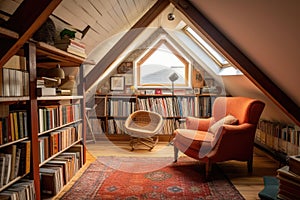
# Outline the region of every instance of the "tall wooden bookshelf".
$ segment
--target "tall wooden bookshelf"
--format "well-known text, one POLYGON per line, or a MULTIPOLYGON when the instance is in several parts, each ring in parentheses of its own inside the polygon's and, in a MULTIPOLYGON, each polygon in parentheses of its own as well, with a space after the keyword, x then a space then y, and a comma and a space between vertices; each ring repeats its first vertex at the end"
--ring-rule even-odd
POLYGON ((177 95, 173 96, 169 94, 149 95, 141 94, 137 95, 123 94, 116 94, 112 95, 95 95, 95 107, 97 122, 100 126, 102 135, 113 140, 119 140, 128 139, 127 135, 124 131, 123 125, 128 116, 133 112, 137 110, 147 110, 156 112, 162 115, 165 123, 159 137, 169 139, 175 129, 179 127, 182 120, 188 116, 201 117, 210 117, 211 113, 212 105, 217 95, 213 94, 200 94, 196 95, 192 94, 188 95, 177 95))
MULTIPOLYGON (((84 120, 85 98, 82 84, 83 74, 81 66, 85 59, 58 49, 50 45, 41 42, 29 41, 19 48, 17 55, 26 58, 26 70, 13 70, 18 72, 21 71, 21 77, 27 76, 27 78, 22 78, 22 89, 21 93, 12 93, 6 96, 2 94, 0 98, 1 116, 0 155, 9 154, 13 151, 20 155, 18 163, 20 163, 18 171, 7 181, 1 183, 1 176, 0 179, 0 196, 7 191, 12 191, 21 184, 25 184, 25 180, 36 188, 30 192, 32 199, 43 199, 42 168, 46 168, 53 164, 54 161, 63 158, 73 160, 77 170, 85 163, 85 133, 86 121, 84 120), (37 69, 41 67, 49 69, 53 68, 58 64, 64 69, 78 68, 77 87, 77 94, 66 96, 57 95, 37 97, 37 69), (42 129, 42 124, 47 127, 42 129), (22 165, 27 166, 24 170, 22 165), (25 148, 24 153, 21 148, 25 148), (75 154, 70 152, 75 150, 75 154), (13 138, 10 134, 14 134, 13 138), (52 136, 57 134, 57 137, 52 136), (14 126, 7 126, 11 124, 14 126), (71 157, 66 158, 67 155, 71 157)), ((0 32, 1 39, 12 36, 16 37, 15 34, 8 34, 10 31, 1 27, 0 32)), ((56 192, 59 192, 66 183, 64 182, 56 192)), ((8 83, 5 87, 11 87, 13 83, 8 83)), ((68 182, 72 176, 68 174, 68 182)), ((17 89, 12 90, 21 90, 17 85, 17 89)), ((0 66, 1 72, 3 71, 2 66, 0 66)), ((5 159, 1 158, 0 163, 5 159)), ((75 171, 71 171, 73 176, 75 171)))

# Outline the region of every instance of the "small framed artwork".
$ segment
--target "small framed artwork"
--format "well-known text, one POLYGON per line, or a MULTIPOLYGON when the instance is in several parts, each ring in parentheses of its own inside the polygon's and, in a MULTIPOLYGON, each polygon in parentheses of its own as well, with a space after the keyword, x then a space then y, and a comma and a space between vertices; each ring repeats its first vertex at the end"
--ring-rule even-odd
POLYGON ((131 74, 124 74, 125 80, 125 85, 129 86, 127 85, 133 85, 133 75, 131 74))
POLYGON ((125 77, 123 76, 111 76, 110 78, 110 82, 111 90, 114 91, 123 91, 125 87, 125 77))

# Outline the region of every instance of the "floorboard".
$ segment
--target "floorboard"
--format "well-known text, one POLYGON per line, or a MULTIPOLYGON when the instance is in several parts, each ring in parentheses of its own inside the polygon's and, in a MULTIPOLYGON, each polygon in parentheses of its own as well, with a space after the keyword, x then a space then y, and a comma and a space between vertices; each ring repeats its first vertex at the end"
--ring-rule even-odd
MULTIPOLYGON (((243 195, 246 200, 255 200, 259 199, 258 194, 263 188, 263 176, 276 176, 276 171, 279 167, 278 162, 274 160, 265 153, 260 150, 255 148, 254 158, 253 163, 253 173, 249 174, 247 171, 247 166, 246 162, 230 161, 219 163, 218 164, 223 171, 239 191, 243 195)), ((87 163, 84 167, 72 180, 63 190, 60 194, 57 195, 56 199, 59 199, 75 182, 89 165, 92 162, 99 156, 125 156, 132 157, 136 156, 165 157, 173 157, 173 146, 166 142, 159 142, 157 146, 151 151, 144 148, 133 150, 132 152, 128 142, 124 141, 119 142, 115 141, 99 141, 95 143, 87 143, 87 163)))

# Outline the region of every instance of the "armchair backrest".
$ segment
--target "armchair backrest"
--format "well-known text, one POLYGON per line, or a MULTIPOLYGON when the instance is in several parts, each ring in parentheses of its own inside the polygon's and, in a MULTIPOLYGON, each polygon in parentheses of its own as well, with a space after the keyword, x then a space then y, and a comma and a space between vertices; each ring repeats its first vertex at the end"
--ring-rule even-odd
POLYGON ((248 123, 253 124, 257 124, 259 120, 261 114, 263 110, 265 105, 262 101, 255 99, 244 97, 219 97, 215 99, 212 110, 212 117, 213 115, 215 121, 217 121, 229 114, 233 115, 235 117, 239 120, 239 124, 248 123))

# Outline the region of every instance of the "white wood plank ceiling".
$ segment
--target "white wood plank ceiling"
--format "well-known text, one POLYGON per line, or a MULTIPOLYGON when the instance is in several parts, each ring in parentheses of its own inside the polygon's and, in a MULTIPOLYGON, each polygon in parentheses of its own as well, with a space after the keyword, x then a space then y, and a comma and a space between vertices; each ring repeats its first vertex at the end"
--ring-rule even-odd
MULTIPOLYGON (((53 16, 66 22, 72 27, 81 31, 83 31, 88 25, 90 28, 85 36, 82 40, 87 46, 87 52, 91 51, 96 45, 107 39, 115 34, 125 31, 129 29, 136 23, 139 19, 157 0, 87 0, 63 0, 57 8, 53 11, 53 16)), ((62 27, 57 27, 58 29, 62 27)))

